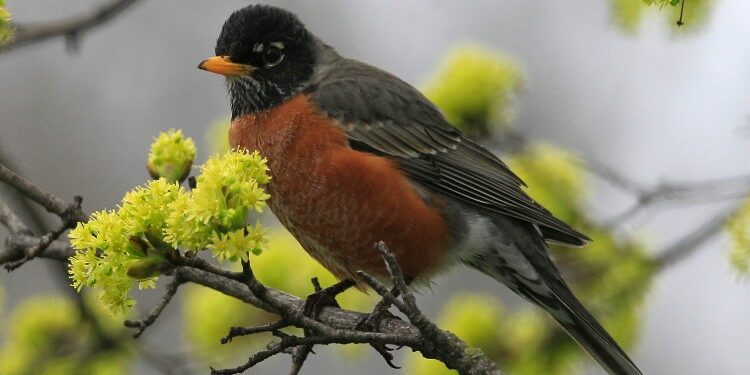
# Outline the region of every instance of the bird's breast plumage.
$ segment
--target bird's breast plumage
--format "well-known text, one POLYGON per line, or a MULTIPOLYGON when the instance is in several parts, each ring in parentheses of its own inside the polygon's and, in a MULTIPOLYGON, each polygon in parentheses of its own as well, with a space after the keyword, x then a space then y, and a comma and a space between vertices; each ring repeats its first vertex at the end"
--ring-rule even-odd
POLYGON ((338 277, 356 279, 356 270, 362 270, 379 275, 385 275, 385 268, 373 245, 378 241, 385 241, 397 257, 407 276, 417 279, 438 270, 446 260, 446 252, 450 245, 449 228, 440 211, 440 197, 427 196, 398 169, 394 161, 384 157, 353 150, 349 147, 346 134, 329 118, 319 113, 305 95, 299 95, 272 109, 239 117, 234 120, 230 132, 230 144, 234 147, 257 150, 268 159, 271 179, 267 187, 271 196, 269 205, 279 220, 300 242, 307 251, 338 277))

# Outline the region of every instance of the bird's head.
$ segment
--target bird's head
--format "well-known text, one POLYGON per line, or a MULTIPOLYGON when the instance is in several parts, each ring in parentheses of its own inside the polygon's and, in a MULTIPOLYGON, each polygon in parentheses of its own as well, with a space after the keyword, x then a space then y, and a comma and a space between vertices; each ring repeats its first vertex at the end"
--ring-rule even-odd
POLYGON ((200 69, 223 75, 227 78, 227 85, 230 96, 233 118, 245 114, 274 107, 301 90, 313 75, 317 55, 320 48, 315 36, 311 34, 294 14, 279 8, 261 5, 250 5, 234 12, 224 24, 215 47, 216 56, 205 60, 198 65, 200 69))

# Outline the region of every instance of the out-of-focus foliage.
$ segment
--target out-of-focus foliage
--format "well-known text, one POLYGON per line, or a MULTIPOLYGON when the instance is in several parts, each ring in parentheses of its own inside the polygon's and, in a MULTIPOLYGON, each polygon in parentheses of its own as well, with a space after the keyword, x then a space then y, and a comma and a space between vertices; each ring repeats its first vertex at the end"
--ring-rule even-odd
POLYGON ((730 236, 731 242, 730 260, 733 268, 743 275, 747 275, 750 270, 750 198, 747 198, 740 209, 727 223, 727 230, 730 236))
MULTIPOLYGON (((221 359, 247 355, 250 350, 268 342, 271 335, 253 335, 235 339, 232 344, 220 345, 220 338, 225 336, 231 326, 253 326, 272 322, 279 317, 207 288, 188 287, 183 307, 186 325, 184 331, 189 342, 207 363, 221 363, 221 359)), ((314 291, 310 279, 317 276, 323 288, 336 282, 335 277, 309 256, 289 233, 278 227, 269 237, 269 250, 259 257, 253 258, 252 265, 254 273, 259 280, 266 285, 303 298, 314 291)), ((343 308, 361 311, 368 311, 374 303, 374 297, 351 288, 336 298, 343 308)))
POLYGON ((13 37, 13 31, 10 23, 11 19, 11 15, 5 7, 4 0, 0 0, 0 46, 9 42, 13 37))
POLYGON ((611 0, 612 14, 614 21, 619 27, 628 32, 635 32, 640 24, 643 17, 644 12, 646 8, 642 2, 638 0, 611 0))
POLYGON ((675 6, 679 4, 680 4, 680 0, 640 0, 644 3, 648 5, 657 5, 661 7, 663 7, 667 5, 675 6))
POLYGON ((206 133, 206 143, 211 154, 219 153, 220 154, 228 152, 231 149, 228 141, 228 135, 231 125, 231 120, 228 118, 224 118, 213 122, 210 126, 206 133))
POLYGON ((643 19, 645 14, 650 13, 660 13, 660 16, 665 18, 674 29, 685 30, 695 30, 706 23, 713 4, 713 0, 687 0, 684 5, 684 12, 681 25, 677 24, 683 9, 681 0, 610 0, 613 20, 623 30, 629 32, 635 32, 643 19))
POLYGON ((194 159, 196 151, 195 145, 192 139, 184 137, 181 130, 170 129, 169 131, 161 133, 154 141, 151 146, 148 158, 147 168, 152 178, 156 179, 163 178, 170 182, 182 182, 188 175, 194 159))
POLYGON ((536 200, 551 211, 562 220, 569 222, 575 219, 581 205, 586 192, 585 172, 574 154, 553 145, 540 143, 530 147, 524 152, 507 159, 509 167, 530 187, 527 191, 536 200))
POLYGON ((448 54, 438 71, 423 90, 426 96, 440 108, 451 123, 469 135, 477 137, 488 136, 494 127, 502 128, 508 125, 513 117, 512 102, 523 81, 523 74, 516 64, 507 57, 493 51, 477 46, 466 46, 455 49, 448 54))
MULTIPOLYGON (((82 320, 79 309, 71 299, 50 296, 29 298, 20 304, 3 323, 3 330, 7 333, 5 344, 0 351, 0 374, 7 375, 25 374, 74 375, 113 375, 130 373, 128 366, 132 353, 130 349, 121 345, 113 345, 111 340, 122 333, 122 322, 109 320, 102 310, 96 310, 93 318, 100 323, 99 331, 89 322, 82 320)), ((97 304, 87 303, 90 307, 97 304)))
MULTIPOLYGON (((235 261, 248 256, 248 252, 259 254, 266 241, 261 224, 247 225, 247 216, 250 211, 261 211, 269 197, 260 186, 269 181, 266 162, 257 152, 236 151, 210 158, 201 168, 202 174, 196 178, 197 187, 187 192, 176 182, 169 182, 163 178, 150 182, 127 193, 118 210, 94 212, 89 222, 80 224, 69 233, 71 243, 77 250, 70 263, 69 270, 74 287, 80 291, 84 286, 98 288, 100 301, 112 314, 126 312, 135 302, 128 294, 137 280, 140 287, 154 287, 157 276, 170 268, 167 257, 175 255, 179 246, 185 251, 210 249, 217 259, 235 261)), ((188 156, 194 154, 192 140, 185 139, 175 142, 178 132, 157 137, 155 148, 173 148, 165 154, 188 156)))

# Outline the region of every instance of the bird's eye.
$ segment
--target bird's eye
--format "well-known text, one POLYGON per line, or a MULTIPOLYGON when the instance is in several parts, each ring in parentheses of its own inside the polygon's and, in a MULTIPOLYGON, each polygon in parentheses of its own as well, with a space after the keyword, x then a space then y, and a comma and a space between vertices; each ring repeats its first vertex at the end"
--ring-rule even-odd
POLYGON ((268 46, 263 53, 263 57, 264 63, 266 67, 272 67, 278 64, 283 60, 284 56, 283 52, 277 48, 272 46, 268 46))

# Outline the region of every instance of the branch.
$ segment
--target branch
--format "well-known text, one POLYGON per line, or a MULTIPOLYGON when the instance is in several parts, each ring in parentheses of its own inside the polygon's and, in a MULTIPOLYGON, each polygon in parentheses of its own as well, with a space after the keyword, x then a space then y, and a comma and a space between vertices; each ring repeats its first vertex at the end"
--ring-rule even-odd
POLYGON ((228 334, 220 340, 222 344, 230 343, 234 338, 242 336, 249 335, 266 332, 271 332, 276 331, 289 326, 289 322, 288 324, 284 319, 271 323, 259 326, 253 327, 231 327, 228 334))
POLYGON ((29 234, 33 233, 29 229, 12 209, 0 198, 0 224, 4 225, 8 229, 11 234, 29 234))
POLYGON ((172 299, 176 293, 178 289, 184 282, 178 273, 175 276, 167 286, 165 295, 162 298, 157 306, 153 308, 149 314, 144 318, 140 320, 126 320, 124 323, 125 326, 131 328, 137 328, 136 332, 132 337, 137 338, 144 332, 146 328, 153 324, 166 306, 172 299))
POLYGON ((176 270, 186 279, 206 285, 243 300, 251 301, 256 298, 262 300, 283 318, 279 321, 268 325, 246 329, 233 328, 221 342, 228 342, 240 333, 270 332, 275 336, 281 338, 280 342, 270 344, 266 350, 253 354, 247 362, 237 367, 219 370, 212 369, 212 374, 238 374, 279 353, 291 352, 294 358, 292 372, 297 372, 313 345, 344 344, 368 344, 383 347, 387 345, 405 346, 422 353, 425 357, 438 359, 449 368, 456 369, 462 374, 500 374, 496 366, 488 357, 467 352, 468 346, 454 335, 440 329, 426 318, 417 307, 414 296, 408 288, 393 254, 380 242, 377 247, 383 257, 392 280, 399 293, 393 293, 373 278, 362 272, 358 273, 377 291, 406 314, 410 322, 404 322, 398 319, 386 318, 382 320, 382 331, 387 333, 360 331, 358 327, 369 315, 329 307, 321 309, 316 320, 304 315, 305 302, 296 298, 264 286, 255 279, 248 263, 242 264, 246 288, 240 288, 238 280, 222 281, 214 278, 216 282, 206 283, 211 277, 196 277, 195 272, 207 272, 183 267, 176 270), (289 324, 305 330, 305 337, 289 335, 279 330, 289 324), (401 294, 402 300, 396 299, 395 294, 401 294))
MULTIPOLYGON (((386 317, 381 322, 381 331, 386 333, 358 331, 358 327, 361 322, 368 318, 367 314, 330 307, 322 308, 316 320, 303 316, 304 301, 283 292, 260 285, 255 279, 242 282, 192 267, 182 266, 175 269, 175 273, 180 275, 185 281, 196 283, 213 289, 273 313, 281 315, 284 323, 309 330, 315 334, 304 340, 292 339, 293 346, 315 344, 377 343, 387 345, 406 346, 421 352, 426 357, 444 361, 450 367, 469 374, 476 373, 471 369, 481 369, 490 364, 494 369, 494 365, 486 357, 466 354, 467 345, 453 335, 442 331, 450 349, 449 351, 426 338, 415 324, 397 319, 386 317), (454 352, 458 347, 464 355, 460 356, 454 352)), ((230 370, 246 369, 253 365, 258 358, 267 358, 288 349, 285 344, 269 352, 265 352, 257 357, 252 357, 243 365, 230 370)), ((227 370, 221 370, 214 373, 226 374, 233 373, 227 370)))
POLYGON ((662 182, 652 187, 646 187, 624 176, 614 169, 596 161, 589 159, 582 162, 583 166, 592 173, 600 178, 634 197, 635 203, 629 208, 605 222, 603 226, 607 228, 612 228, 631 218, 640 212, 656 205, 671 202, 687 203, 706 202, 714 202, 726 199, 738 199, 748 195, 750 183, 750 175, 744 175, 730 178, 688 183, 662 182))
POLYGON ((13 39, 7 44, 0 46, 0 53, 41 42, 58 37, 65 37, 68 48, 72 50, 76 50, 80 39, 84 33, 101 25, 113 19, 118 15, 136 3, 141 0, 113 0, 84 14, 83 14, 59 20, 41 23, 31 24, 14 24, 15 31, 13 39))
POLYGON ((685 259, 696 251, 702 245, 722 230, 727 220, 735 214, 740 208, 736 207, 721 212, 713 217, 696 229, 692 231, 661 252, 655 259, 657 270, 661 271, 685 259))
POLYGON ((15 173, 0 162, 0 180, 15 188, 18 192, 42 206, 49 212, 55 214, 60 217, 65 221, 69 220, 86 221, 87 217, 80 211, 80 207, 75 207, 80 204, 69 204, 56 196, 41 189, 28 180, 15 173))
MULTIPOLYGON (((0 264, 5 264, 9 262, 16 261, 26 257, 28 252, 35 247, 40 245, 43 240, 38 237, 26 234, 12 234, 6 237, 4 246, 0 251, 0 264)), ((68 258, 75 254, 75 250, 71 247, 63 242, 59 241, 52 241, 37 257, 52 259, 60 261, 67 262, 68 258)))

